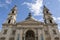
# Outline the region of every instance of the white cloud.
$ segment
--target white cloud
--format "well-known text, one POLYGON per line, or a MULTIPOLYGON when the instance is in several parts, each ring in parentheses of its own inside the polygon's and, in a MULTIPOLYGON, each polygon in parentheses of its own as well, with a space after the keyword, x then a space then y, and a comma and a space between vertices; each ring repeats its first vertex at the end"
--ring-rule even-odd
POLYGON ((58 24, 58 28, 60 33, 60 17, 53 17, 53 18, 58 24))
POLYGON ((35 20, 38 21, 38 19, 34 18, 35 17, 31 17, 35 20))
POLYGON ((60 30, 59 31, 60 33, 60 30))
POLYGON ((60 20, 60 17, 56 18, 59 20, 60 20))
POLYGON ((42 15, 42 8, 41 8, 43 5, 43 0, 35 0, 37 1, 33 0, 35 1, 35 3, 31 3, 25 2, 22 4, 26 4, 31 12, 33 12, 35 16, 42 15))
POLYGON ((60 17, 54 17, 52 18, 56 21, 60 21, 60 17))
POLYGON ((11 4, 12 0, 6 0, 7 5, 8 4, 11 4))
POLYGON ((44 21, 42 17, 41 19, 38 20, 41 21, 43 22, 44 21))
POLYGON ((53 17, 54 20, 56 20, 56 17, 53 17))
POLYGON ((54 20, 59 24, 60 24, 60 17, 53 17, 54 20))

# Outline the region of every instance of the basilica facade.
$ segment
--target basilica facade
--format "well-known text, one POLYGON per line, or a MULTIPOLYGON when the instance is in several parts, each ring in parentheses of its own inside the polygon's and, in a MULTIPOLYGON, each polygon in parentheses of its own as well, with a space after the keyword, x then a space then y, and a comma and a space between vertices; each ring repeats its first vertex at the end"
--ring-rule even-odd
POLYGON ((49 9, 45 6, 43 8, 43 16, 44 22, 41 22, 34 19, 33 18, 30 12, 28 15, 28 16, 24 21, 20 22, 16 22, 17 10, 17 6, 14 6, 11 10, 9 14, 8 15, 7 19, 6 20, 2 25, 2 29, 0 35, 0 40, 60 40, 59 29, 58 31, 58 26, 54 20, 51 13, 50 13, 49 9))

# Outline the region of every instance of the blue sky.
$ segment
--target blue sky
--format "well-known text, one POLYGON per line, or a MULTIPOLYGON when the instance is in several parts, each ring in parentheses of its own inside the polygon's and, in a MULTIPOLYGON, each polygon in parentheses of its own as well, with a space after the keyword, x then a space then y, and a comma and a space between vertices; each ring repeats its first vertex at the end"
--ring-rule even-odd
POLYGON ((17 18, 17 22, 24 20, 28 15, 29 12, 31 12, 33 17, 37 20, 40 21, 44 20, 43 19, 42 13, 43 14, 42 12, 43 8, 42 10, 43 6, 43 5, 47 5, 46 6, 50 11, 53 15, 52 15, 55 21, 58 25, 59 30, 60 28, 60 14, 59 16, 60 10, 60 0, 0 0, 0 30, 2 27, 2 22, 3 24, 6 20, 10 11, 14 6, 15 5, 17 5, 18 10, 16 11, 18 11, 17 16, 18 14, 17 18))

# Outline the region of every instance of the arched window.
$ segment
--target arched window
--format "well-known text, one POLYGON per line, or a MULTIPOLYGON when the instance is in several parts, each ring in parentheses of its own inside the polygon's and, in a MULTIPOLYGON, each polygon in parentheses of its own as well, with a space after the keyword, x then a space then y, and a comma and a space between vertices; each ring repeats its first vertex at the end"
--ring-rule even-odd
POLYGON ((12 16, 9 17, 12 18, 12 16))
POLYGON ((8 20, 8 22, 9 24, 11 20, 8 20))
POLYGON ((52 20, 50 20, 50 23, 52 23, 52 20))
POLYGON ((53 34, 57 34, 55 29, 54 31, 53 29, 53 34))
POLYGON ((13 30, 12 33, 12 35, 15 35, 16 31, 17 30, 13 30))
POLYGON ((3 34, 7 34, 7 29, 5 29, 3 33, 3 34))
POLYGON ((14 13, 14 11, 11 12, 14 13))
POLYGON ((51 37, 47 37, 46 40, 51 40, 51 37))
POLYGON ((59 37, 55 37, 55 40, 59 40, 59 37))
POLYGON ((5 37, 1 37, 3 38, 0 38, 0 40, 5 40, 5 37))
POLYGON ((44 31, 46 32, 44 33, 48 35, 49 34, 48 31, 44 31))
POLYGON ((45 12, 48 13, 48 11, 45 12))
POLYGON ((14 37, 10 37, 12 38, 9 38, 9 40, 14 40, 14 37))

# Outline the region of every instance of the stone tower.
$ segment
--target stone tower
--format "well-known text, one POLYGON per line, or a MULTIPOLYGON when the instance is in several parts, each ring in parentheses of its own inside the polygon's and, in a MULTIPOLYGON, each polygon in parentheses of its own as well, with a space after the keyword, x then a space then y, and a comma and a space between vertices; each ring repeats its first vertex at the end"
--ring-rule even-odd
POLYGON ((49 9, 44 6, 43 10, 44 18, 44 22, 47 24, 51 23, 55 23, 53 17, 52 19, 52 15, 49 11, 49 9))
POLYGON ((44 18, 44 22, 47 27, 46 26, 45 32, 49 33, 46 35, 46 40, 49 40, 47 39, 52 40, 59 40, 59 36, 60 38, 58 27, 53 18, 52 15, 49 10, 45 5, 43 8, 43 13, 44 17, 42 18, 44 18))
POLYGON ((52 15, 49 11, 49 10, 45 5, 43 9, 43 14, 44 18, 43 16, 44 22, 38 21, 33 18, 31 13, 29 13, 27 17, 24 21, 18 22, 16 22, 17 11, 17 7, 15 5, 11 10, 5 23, 2 24, 3 28, 2 26, 2 30, 0 34, 0 40, 60 40, 60 34, 59 33, 57 24, 55 23, 52 17, 52 15))
POLYGON ((16 4, 11 10, 9 14, 8 13, 8 17, 5 23, 10 24, 15 24, 16 22, 17 10, 16 4))

